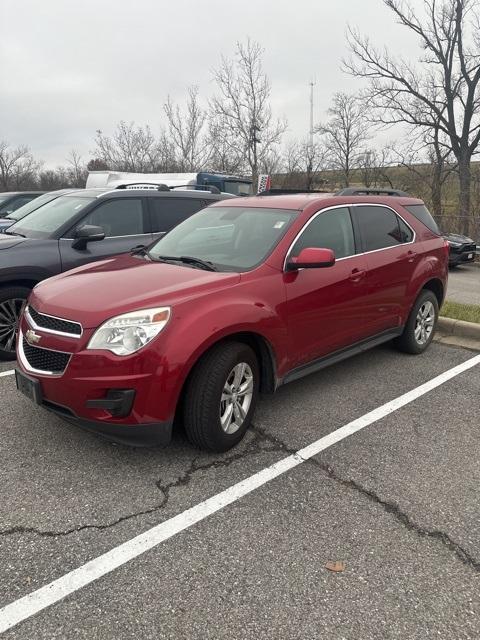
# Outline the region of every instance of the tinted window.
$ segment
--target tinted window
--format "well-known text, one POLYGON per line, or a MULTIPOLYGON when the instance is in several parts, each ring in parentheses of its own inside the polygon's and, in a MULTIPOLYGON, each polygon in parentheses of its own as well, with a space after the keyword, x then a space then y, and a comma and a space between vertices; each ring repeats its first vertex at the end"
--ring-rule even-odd
POLYGON ((51 194, 45 194, 30 201, 19 208, 13 213, 8 216, 9 219, 17 221, 21 219, 36 209, 53 200, 57 198, 59 195, 51 194))
POLYGON ((215 206, 206 208, 195 214, 176 227, 154 245, 148 252, 153 259, 163 256, 177 256, 188 255, 213 262, 219 270, 232 271, 246 271, 261 263, 270 253, 284 235, 298 213, 290 210, 242 207, 220 207, 215 206))
POLYGON ((28 195, 20 196, 11 201, 0 209, 0 214, 7 214, 17 210, 17 209, 21 207, 32 200, 36 198, 36 195, 28 195))
POLYGON ((291 253, 292 256, 297 256, 303 248, 328 248, 334 251, 336 258, 346 257, 355 254, 355 246, 353 229, 350 214, 348 208, 338 208, 320 214, 310 223, 296 242, 291 253))
POLYGON ((152 216, 152 228, 153 232, 165 232, 171 229, 205 206, 205 201, 194 198, 163 198, 155 197, 149 199, 152 216))
POLYGON ((8 232, 17 232, 33 238, 47 238, 63 226, 92 202, 94 198, 74 196, 61 196, 37 209, 21 220, 10 227, 8 232))
POLYGON ((365 251, 370 251, 395 246, 411 240, 406 240, 408 228, 404 225, 405 229, 401 229, 400 224, 400 220, 396 214, 391 210, 384 207, 376 206, 361 206, 355 208, 357 213, 360 226, 365 245, 365 251))
POLYGON ((131 198, 126 199, 115 199, 101 204, 77 224, 77 226, 90 225, 99 226, 104 229, 106 237, 135 235, 144 233, 143 220, 143 212, 141 199, 131 198))
POLYGON ((437 224, 425 205, 408 205, 403 207, 413 215, 429 229, 435 233, 439 235, 441 234, 437 224))
POLYGON ((413 241, 414 235, 414 234, 411 228, 400 218, 398 218, 402 243, 407 243, 413 241))

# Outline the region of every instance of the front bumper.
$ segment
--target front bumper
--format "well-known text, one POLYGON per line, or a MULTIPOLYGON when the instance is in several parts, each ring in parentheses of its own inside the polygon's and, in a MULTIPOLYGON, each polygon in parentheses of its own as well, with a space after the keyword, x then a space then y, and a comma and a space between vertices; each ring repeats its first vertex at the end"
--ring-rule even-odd
POLYGON ((449 265, 452 266, 475 261, 476 250, 470 250, 457 252, 450 251, 449 258, 449 265))
POLYGON ((173 420, 161 422, 152 422, 144 424, 136 423, 119 423, 88 419, 77 416, 70 408, 53 402, 44 397, 39 380, 26 375, 21 369, 17 367, 16 374, 17 388, 38 405, 42 407, 74 425, 111 441, 131 446, 143 447, 164 446, 169 445, 171 438, 173 420))

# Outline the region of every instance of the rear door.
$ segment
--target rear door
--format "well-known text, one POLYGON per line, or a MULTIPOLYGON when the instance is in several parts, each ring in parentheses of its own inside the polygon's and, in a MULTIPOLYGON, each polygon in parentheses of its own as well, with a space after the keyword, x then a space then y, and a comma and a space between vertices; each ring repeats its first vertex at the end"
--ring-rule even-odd
POLYGON ((407 288, 412 278, 419 258, 414 231, 393 209, 382 205, 362 205, 353 205, 352 210, 361 235, 368 270, 367 281, 367 300, 366 319, 372 329, 373 334, 400 326, 407 299, 407 288))
POLYGON ((326 268, 305 269, 284 273, 290 341, 290 363, 293 368, 358 342, 368 335, 369 330, 364 321, 366 290, 366 258, 362 255, 357 255, 358 247, 350 212, 348 207, 335 207, 315 215, 307 224, 303 231, 296 240, 287 257, 297 256, 302 249, 307 247, 330 248, 335 252, 336 262, 334 266, 326 268))
POLYGON ((143 197, 128 197, 126 198, 114 198, 110 200, 102 201, 73 227, 59 241, 61 259, 63 271, 106 257, 126 252, 139 245, 149 245, 152 241, 152 237, 145 208, 143 197), (85 225, 92 225, 101 227, 105 233, 105 240, 88 243, 85 249, 76 249, 72 247, 72 243, 76 229, 85 225))

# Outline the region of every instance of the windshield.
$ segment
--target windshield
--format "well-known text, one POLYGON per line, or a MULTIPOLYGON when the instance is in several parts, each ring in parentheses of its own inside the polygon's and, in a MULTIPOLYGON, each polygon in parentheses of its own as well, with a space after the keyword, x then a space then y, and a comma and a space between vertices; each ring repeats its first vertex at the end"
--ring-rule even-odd
POLYGON ((0 194, 0 203, 5 201, 6 200, 10 197, 12 196, 10 194, 4 195, 6 194, 0 194))
POLYGON ((49 194, 45 194, 34 199, 30 201, 24 205, 20 207, 15 211, 11 213, 6 216, 9 220, 18 221, 33 211, 37 209, 47 203, 57 198, 59 196, 51 193, 49 194))
POLYGON ((190 256, 211 262, 218 270, 233 271, 246 271, 263 262, 283 236, 297 215, 297 211, 278 209, 231 207, 210 207, 195 214, 172 230, 149 249, 149 256, 154 259, 159 259, 163 256, 175 257, 190 256))
POLYGON ((16 233, 33 238, 48 238, 89 204, 95 198, 79 196, 60 196, 37 209, 21 220, 12 225, 8 230, 9 233, 16 233))
POLYGON ((253 194, 253 187, 251 183, 231 181, 224 181, 225 188, 224 186, 224 191, 231 194, 245 196, 249 196, 253 194))

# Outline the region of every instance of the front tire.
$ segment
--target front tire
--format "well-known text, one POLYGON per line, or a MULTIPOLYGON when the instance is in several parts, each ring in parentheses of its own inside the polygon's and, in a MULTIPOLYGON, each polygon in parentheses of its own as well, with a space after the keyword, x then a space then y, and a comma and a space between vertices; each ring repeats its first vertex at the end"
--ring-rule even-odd
POLYGON ((16 339, 21 311, 30 293, 29 288, 17 286, 0 289, 0 360, 9 361, 16 359, 16 339))
POLYGON ((217 452, 227 451, 241 441, 251 422, 258 396, 259 384, 259 369, 256 355, 248 345, 234 342, 220 344, 212 348, 199 362, 194 369, 186 390, 184 409, 184 423, 187 436, 192 444, 202 449, 217 452))
POLYGON ((395 345, 402 351, 415 355, 423 353, 429 346, 433 339, 435 332, 439 314, 439 308, 438 301, 434 293, 429 290, 423 290, 417 299, 412 309, 406 324, 402 335, 394 341, 395 345))

